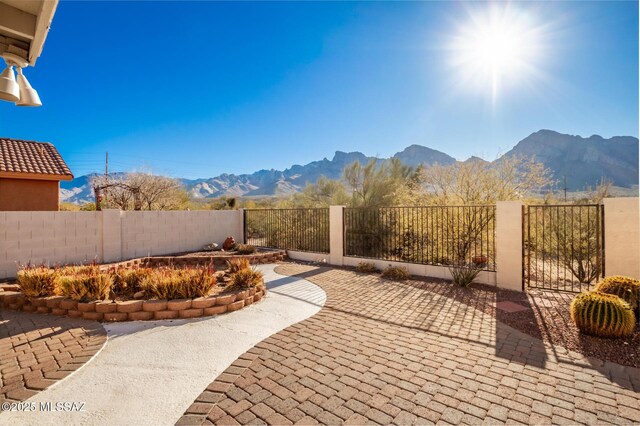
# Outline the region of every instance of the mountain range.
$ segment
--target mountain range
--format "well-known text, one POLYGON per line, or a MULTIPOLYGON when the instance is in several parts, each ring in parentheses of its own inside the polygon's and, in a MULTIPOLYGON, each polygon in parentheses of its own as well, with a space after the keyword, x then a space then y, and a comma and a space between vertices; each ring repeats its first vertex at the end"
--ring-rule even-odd
MULTIPOLYGON (((499 158, 514 156, 532 156, 551 170, 554 180, 561 181, 566 177, 568 191, 582 190, 589 186, 594 186, 602 179, 611 180, 614 186, 637 189, 638 179, 639 140, 630 136, 618 136, 607 139, 594 135, 588 138, 564 134, 549 130, 540 130, 519 141, 512 149, 499 158)), ((356 161, 365 163, 371 159, 382 161, 387 159, 367 156, 360 152, 348 152, 337 151, 331 160, 326 158, 303 165, 294 165, 284 170, 260 170, 251 174, 238 175, 225 173, 212 178, 202 179, 179 179, 193 198, 215 198, 225 196, 237 197, 287 195, 297 192, 308 183, 314 183, 321 175, 331 179, 341 178, 344 167, 356 161)), ((440 164, 445 165, 454 164, 457 160, 445 153, 420 145, 412 145, 392 156, 411 166, 440 164)), ((92 175, 85 175, 60 183, 61 200, 78 204, 93 201, 92 189, 89 184, 92 175)), ((465 161, 484 161, 476 156, 465 161)))

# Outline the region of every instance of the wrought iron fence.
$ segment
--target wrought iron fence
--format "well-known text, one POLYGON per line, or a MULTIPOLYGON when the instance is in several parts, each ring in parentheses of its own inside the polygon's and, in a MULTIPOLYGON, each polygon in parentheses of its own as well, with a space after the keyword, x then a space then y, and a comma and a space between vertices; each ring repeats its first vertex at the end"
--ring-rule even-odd
POLYGON ((317 209, 259 209, 245 210, 245 237, 246 243, 258 246, 271 247, 280 249, 324 253, 329 253, 329 208, 319 208, 317 209))
POLYGON ((525 285, 530 288, 534 288, 578 292, 590 289, 604 274, 604 206, 593 204, 589 205, 532 205, 524 207, 523 228, 523 273, 525 285))
POLYGON ((349 208, 344 209, 344 255, 349 256, 442 266, 473 264, 487 270, 495 271, 495 206, 425 206, 419 207, 349 208))

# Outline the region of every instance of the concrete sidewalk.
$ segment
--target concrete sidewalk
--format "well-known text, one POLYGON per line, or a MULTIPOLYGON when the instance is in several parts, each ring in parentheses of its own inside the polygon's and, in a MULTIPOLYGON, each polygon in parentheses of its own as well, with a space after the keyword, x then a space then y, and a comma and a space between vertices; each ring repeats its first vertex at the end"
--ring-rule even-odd
POLYGON ((277 275, 272 264, 259 267, 265 274, 269 295, 262 301, 239 311, 217 317, 188 320, 133 322, 105 324, 109 338, 101 352, 74 374, 26 401, 39 407, 41 402, 64 402, 85 403, 81 412, 45 412, 38 409, 30 412, 5 412, 0 415, 0 424, 44 425, 49 424, 84 424, 152 425, 174 424, 204 388, 242 354, 267 337, 318 312, 325 303, 326 295, 319 287, 303 279, 277 275))

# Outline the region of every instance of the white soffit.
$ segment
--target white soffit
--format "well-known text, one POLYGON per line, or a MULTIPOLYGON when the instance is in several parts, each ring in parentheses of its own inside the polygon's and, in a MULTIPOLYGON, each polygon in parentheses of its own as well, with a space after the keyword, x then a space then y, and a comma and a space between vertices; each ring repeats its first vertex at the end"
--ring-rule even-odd
POLYGON ((44 43, 52 21, 59 0, 0 0, 0 54, 7 52, 12 53, 24 58, 32 67, 42 52, 44 43))

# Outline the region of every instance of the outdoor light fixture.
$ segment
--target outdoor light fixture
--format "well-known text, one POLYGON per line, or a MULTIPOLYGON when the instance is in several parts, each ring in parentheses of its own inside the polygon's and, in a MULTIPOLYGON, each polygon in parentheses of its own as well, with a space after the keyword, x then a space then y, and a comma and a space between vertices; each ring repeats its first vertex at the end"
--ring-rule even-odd
POLYGON ((7 101, 14 102, 18 106, 41 106, 42 104, 37 92, 30 84, 22 72, 22 68, 28 67, 28 62, 24 59, 16 55, 10 53, 6 53, 2 55, 6 63, 7 67, 0 76, 0 99, 7 101), (13 69, 14 65, 18 70, 18 75, 16 79, 13 69))
POLYGON ((0 76, 0 99, 7 101, 14 102, 19 101, 20 97, 20 92, 19 87, 15 79, 15 76, 12 65, 7 64, 7 66, 0 76))

